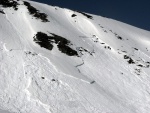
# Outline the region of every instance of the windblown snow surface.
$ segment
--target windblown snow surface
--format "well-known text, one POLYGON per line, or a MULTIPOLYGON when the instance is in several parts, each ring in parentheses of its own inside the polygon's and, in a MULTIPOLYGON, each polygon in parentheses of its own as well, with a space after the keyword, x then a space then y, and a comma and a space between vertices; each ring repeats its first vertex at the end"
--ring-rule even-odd
POLYGON ((57 7, 30 1, 23 1, 1 0, 0 5, 0 106, 1 112, 16 113, 150 113, 150 32, 107 18, 85 13, 57 7))

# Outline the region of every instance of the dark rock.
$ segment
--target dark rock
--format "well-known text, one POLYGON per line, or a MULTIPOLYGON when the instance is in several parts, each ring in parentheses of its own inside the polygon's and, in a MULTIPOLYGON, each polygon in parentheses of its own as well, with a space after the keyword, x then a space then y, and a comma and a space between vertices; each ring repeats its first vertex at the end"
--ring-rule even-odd
POLYGON ((49 41, 49 36, 46 36, 48 35, 41 32, 38 32, 34 38, 34 41, 42 47, 43 47, 49 50, 52 50, 53 46, 51 43, 51 41, 49 41))
POLYGON ((43 79, 45 79, 45 77, 40 77, 43 79))
POLYGON ((144 66, 140 64, 136 66, 143 67, 144 67, 144 66))
POLYGON ((135 47, 134 49, 138 51, 137 47, 136 49, 135 47))
POLYGON ((93 18, 92 16, 82 12, 76 11, 79 13, 80 13, 90 19, 94 19, 93 18))
POLYGON ((111 47, 107 46, 104 46, 105 49, 107 49, 111 50, 111 47))
POLYGON ((19 4, 15 1, 11 0, 0 0, 0 5, 1 5, 5 8, 11 7, 15 9, 13 10, 18 10, 18 8, 17 8, 19 4))
POLYGON ((134 63, 133 59, 130 58, 128 62, 130 64, 135 64, 135 61, 134 63))
POLYGON ((0 9, 0 13, 5 14, 3 10, 2 12, 0 9))
POLYGON ((82 47, 78 47, 75 49, 79 52, 77 53, 80 53, 82 56, 84 52, 90 54, 88 55, 93 55, 94 52, 95 54, 94 49, 91 53, 89 50, 85 49, 82 47))
POLYGON ((53 81, 57 81, 54 79, 50 80, 53 81))
POLYGON ((116 37, 121 40, 122 40, 122 37, 118 36, 116 37))
POLYGON ((104 44, 106 43, 102 43, 100 44, 104 44))
POLYGON ((73 17, 78 16, 76 14, 72 14, 71 17, 73 17))
POLYGON ((113 34, 119 39, 122 40, 124 39, 116 33, 113 34))
POLYGON ((25 1, 24 0, 24 5, 27 6, 29 13, 38 19, 42 20, 42 22, 49 22, 48 18, 47 20, 47 15, 44 13, 40 13, 39 10, 38 10, 32 6, 29 4, 31 3, 29 3, 25 1))
POLYGON ((124 55, 124 59, 129 59, 130 57, 126 55, 124 55))
POLYGON ((38 55, 37 53, 33 53, 29 51, 26 51, 25 54, 28 55, 29 54, 33 56, 38 55))
POLYGON ((36 35, 35 37, 34 35, 34 41, 42 47, 47 48, 45 49, 52 50, 53 48, 53 43, 57 44, 58 49, 63 53, 69 56, 78 56, 78 55, 77 51, 74 50, 70 47, 68 46, 71 45, 70 41, 62 37, 55 34, 51 33, 52 36, 48 36, 47 34, 40 32, 39 31, 36 35))

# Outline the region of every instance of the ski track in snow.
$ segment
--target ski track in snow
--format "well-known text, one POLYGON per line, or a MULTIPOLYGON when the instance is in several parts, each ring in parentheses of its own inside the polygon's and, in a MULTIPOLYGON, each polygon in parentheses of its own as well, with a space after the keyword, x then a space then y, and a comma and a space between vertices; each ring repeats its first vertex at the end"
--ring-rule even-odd
MULTIPOLYGON (((13 30, 13 27, 16 31, 19 37, 21 37, 21 36, 19 32, 18 33, 19 29, 18 31, 17 29, 10 21, 7 16, 6 14, 6 18, 8 22, 9 22, 12 27, 13 30)), ((19 49, 22 50, 23 50, 23 43, 21 43, 21 38, 19 40, 21 48, 19 49)))

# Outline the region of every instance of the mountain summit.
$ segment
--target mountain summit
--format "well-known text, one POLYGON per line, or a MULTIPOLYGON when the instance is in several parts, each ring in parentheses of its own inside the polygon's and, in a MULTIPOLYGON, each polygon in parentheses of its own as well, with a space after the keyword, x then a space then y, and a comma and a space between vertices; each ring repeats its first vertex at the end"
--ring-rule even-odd
POLYGON ((79 12, 57 7, 26 0, 1 0, 0 3, 0 81, 0 109, 10 113, 149 113, 150 111, 150 32, 111 19, 82 12, 79 12))

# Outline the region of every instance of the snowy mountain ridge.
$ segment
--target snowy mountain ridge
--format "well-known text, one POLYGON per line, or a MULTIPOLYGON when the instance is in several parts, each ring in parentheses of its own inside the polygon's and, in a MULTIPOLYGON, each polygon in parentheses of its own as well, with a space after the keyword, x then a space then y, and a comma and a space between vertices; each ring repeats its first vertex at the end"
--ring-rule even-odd
POLYGON ((0 80, 0 109, 12 113, 91 113, 149 113, 150 109, 150 61, 150 32, 125 24, 121 22, 95 15, 70 10, 26 0, 1 0, 0 3, 0 80))

